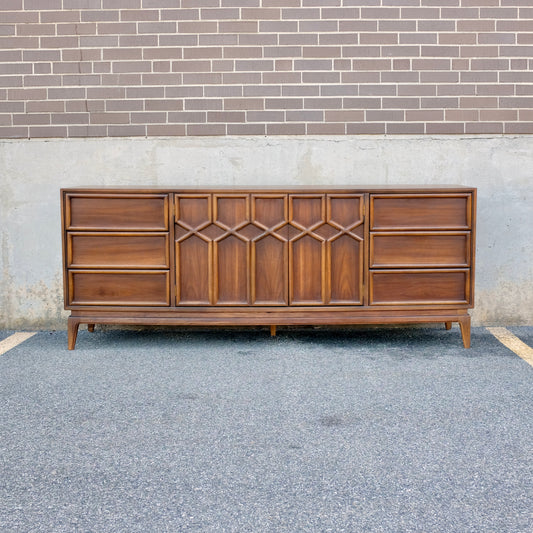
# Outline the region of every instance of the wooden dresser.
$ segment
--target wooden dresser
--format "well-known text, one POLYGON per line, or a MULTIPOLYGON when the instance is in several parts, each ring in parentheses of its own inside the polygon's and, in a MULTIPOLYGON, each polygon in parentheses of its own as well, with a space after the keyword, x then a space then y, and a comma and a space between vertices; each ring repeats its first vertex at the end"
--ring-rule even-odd
POLYGON ((65 189, 61 190, 65 309, 72 311, 68 321, 68 346, 74 350, 79 323, 85 323, 91 331, 95 324, 206 325, 270 325, 274 335, 276 325, 327 324, 370 324, 443 322, 448 330, 453 322, 459 322, 465 348, 470 346, 470 319, 467 310, 473 307, 476 189, 450 186, 446 187, 347 188, 267 190, 111 189, 65 189))

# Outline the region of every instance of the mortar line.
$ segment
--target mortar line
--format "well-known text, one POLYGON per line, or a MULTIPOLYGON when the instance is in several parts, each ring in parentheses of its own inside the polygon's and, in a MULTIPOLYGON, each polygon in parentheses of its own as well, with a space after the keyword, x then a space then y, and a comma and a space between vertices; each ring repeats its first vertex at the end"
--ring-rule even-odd
POLYGON ((36 334, 38 332, 16 332, 0 342, 0 356, 22 343, 36 334))
POLYGON ((504 345, 532 366, 533 366, 533 349, 504 327, 487 327, 486 329, 497 339, 504 345))

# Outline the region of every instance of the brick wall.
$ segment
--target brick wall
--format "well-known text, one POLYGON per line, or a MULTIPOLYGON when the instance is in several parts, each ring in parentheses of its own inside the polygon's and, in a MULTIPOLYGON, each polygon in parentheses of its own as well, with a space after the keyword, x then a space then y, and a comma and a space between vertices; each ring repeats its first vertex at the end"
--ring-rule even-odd
POLYGON ((510 134, 533 133, 533 0, 0 0, 0 138, 182 135, 371 134, 510 134))

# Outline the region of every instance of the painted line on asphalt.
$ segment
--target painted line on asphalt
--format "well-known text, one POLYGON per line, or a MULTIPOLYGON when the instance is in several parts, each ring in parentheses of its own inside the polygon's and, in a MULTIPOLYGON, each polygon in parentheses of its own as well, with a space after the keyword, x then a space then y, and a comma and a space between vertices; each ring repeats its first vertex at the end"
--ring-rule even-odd
POLYGON ((22 343, 36 334, 38 332, 18 332, 11 335, 5 339, 0 342, 0 355, 4 354, 8 351, 22 343))
POLYGON ((533 366, 533 349, 504 327, 487 327, 486 329, 503 344, 512 351, 532 366, 533 366))

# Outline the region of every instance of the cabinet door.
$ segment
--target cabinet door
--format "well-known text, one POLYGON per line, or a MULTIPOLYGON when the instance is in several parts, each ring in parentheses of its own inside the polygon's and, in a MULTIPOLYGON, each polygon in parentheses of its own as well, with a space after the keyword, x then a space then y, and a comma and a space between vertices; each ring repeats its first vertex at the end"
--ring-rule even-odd
POLYGON ((287 233, 287 195, 237 193, 233 194, 207 194, 178 194, 175 198, 176 271, 177 305, 286 305, 288 301, 287 279, 288 275, 286 267, 288 254, 287 233))
POLYGON ((289 281, 291 305, 361 305, 363 292, 363 248, 364 222, 363 209, 364 203, 362 194, 295 194, 289 196, 289 281))

